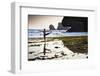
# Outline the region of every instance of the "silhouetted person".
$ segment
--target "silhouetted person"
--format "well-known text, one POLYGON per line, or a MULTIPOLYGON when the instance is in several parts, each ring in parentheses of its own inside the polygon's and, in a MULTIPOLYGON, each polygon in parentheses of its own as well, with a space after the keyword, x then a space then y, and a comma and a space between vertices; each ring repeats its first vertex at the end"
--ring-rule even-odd
POLYGON ((43 32, 44 43, 43 54, 45 55, 46 54, 46 50, 49 50, 47 49, 46 48, 46 35, 48 35, 52 32, 46 33, 46 29, 44 29, 43 32))

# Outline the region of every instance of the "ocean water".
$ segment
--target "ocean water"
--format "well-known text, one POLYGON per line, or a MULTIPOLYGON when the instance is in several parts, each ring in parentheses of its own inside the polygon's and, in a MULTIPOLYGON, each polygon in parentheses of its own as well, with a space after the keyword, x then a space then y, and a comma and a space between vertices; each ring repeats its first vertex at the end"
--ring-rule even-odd
MULTIPOLYGON (((70 36, 87 36, 88 34, 88 32, 68 32, 65 30, 46 30, 46 33, 50 33, 45 37, 57 37, 70 36)), ((35 29, 28 29, 28 37, 30 38, 34 38, 43 37, 43 30, 35 29)))

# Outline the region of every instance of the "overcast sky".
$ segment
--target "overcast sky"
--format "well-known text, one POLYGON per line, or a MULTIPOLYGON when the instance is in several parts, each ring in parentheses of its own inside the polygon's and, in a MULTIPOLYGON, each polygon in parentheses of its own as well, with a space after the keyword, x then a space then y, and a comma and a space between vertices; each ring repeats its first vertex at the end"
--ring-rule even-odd
POLYGON ((28 15, 28 23, 29 29, 45 29, 43 28, 49 29, 49 25, 51 24, 54 25, 55 28, 57 28, 58 24, 58 22, 62 22, 63 16, 48 16, 34 15, 28 15))

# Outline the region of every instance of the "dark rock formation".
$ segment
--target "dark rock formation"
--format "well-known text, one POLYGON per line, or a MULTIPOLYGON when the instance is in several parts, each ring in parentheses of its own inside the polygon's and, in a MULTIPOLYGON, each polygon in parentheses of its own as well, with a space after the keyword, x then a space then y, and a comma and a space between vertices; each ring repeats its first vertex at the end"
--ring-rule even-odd
POLYGON ((63 24, 59 22, 58 25, 57 30, 63 30, 64 28, 65 27, 61 25, 63 24))
POLYGON ((67 31, 72 32, 87 32, 88 30, 88 18, 86 17, 64 17, 62 21, 62 23, 63 27, 67 27, 70 26, 71 28, 71 29, 67 31))
POLYGON ((54 26, 51 24, 49 27, 50 30, 55 30, 54 26))
POLYGON ((64 26, 63 27, 62 23, 59 22, 58 25, 57 30, 67 30, 69 28, 64 26))

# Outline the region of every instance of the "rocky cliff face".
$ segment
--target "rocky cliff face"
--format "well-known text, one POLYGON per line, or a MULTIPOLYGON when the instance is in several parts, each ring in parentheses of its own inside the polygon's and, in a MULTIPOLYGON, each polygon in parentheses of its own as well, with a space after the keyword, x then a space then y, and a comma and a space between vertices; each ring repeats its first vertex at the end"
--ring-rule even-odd
POLYGON ((67 25, 66 27, 62 25, 63 24, 59 22, 58 25, 57 30, 67 30, 67 25))
POLYGON ((50 30, 55 30, 55 27, 51 24, 49 27, 50 30))
POLYGON ((67 31, 72 32, 88 32, 88 18, 86 17, 64 17, 62 21, 62 25, 65 27, 70 26, 71 28, 71 29, 67 31))
POLYGON ((58 25, 57 29, 55 29, 54 25, 51 24, 49 27, 50 30, 67 30, 67 27, 63 26, 61 22, 59 22, 58 25))
POLYGON ((68 32, 88 32, 88 18, 86 17, 64 17, 62 21, 63 22, 59 22, 58 25, 57 29, 55 29, 53 25, 51 24, 49 27, 50 30, 66 30, 67 31, 68 29, 68 32), (70 27, 70 28, 69 29, 69 27, 70 27))

